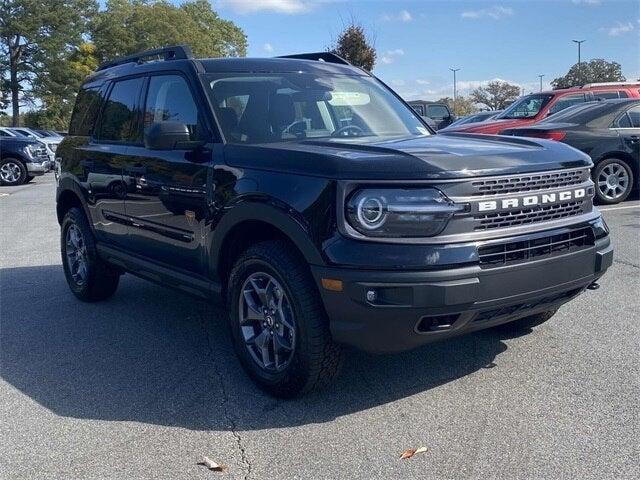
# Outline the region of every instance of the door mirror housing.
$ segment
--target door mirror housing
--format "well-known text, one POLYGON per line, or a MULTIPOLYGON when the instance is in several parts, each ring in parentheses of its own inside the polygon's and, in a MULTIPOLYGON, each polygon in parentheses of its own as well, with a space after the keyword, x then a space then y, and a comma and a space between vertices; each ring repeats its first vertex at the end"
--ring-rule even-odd
POLYGON ((163 122, 155 122, 146 130, 144 138, 145 148, 153 150, 164 150, 187 149, 194 149, 203 142, 191 141, 189 129, 186 124, 174 121, 165 121, 163 122))

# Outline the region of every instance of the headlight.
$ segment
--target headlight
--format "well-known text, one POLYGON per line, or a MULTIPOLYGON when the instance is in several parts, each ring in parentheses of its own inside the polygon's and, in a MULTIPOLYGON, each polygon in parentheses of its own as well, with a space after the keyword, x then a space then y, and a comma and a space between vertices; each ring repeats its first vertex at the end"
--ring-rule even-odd
POLYGON ((25 153, 31 158, 35 158, 37 154, 38 150, 38 148, 31 145, 28 145, 24 147, 24 149, 25 153))
POLYGON ((429 237, 439 234, 445 227, 450 219, 455 213, 465 211, 467 206, 454 203, 438 190, 432 188, 396 189, 379 188, 358 190, 348 197, 346 208, 346 217, 348 224, 361 234, 368 237, 402 237, 407 238, 429 237))

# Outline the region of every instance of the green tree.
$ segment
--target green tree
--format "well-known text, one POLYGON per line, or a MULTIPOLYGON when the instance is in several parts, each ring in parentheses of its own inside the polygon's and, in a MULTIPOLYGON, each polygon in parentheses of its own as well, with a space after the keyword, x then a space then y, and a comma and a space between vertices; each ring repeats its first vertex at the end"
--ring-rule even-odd
POLYGON ((340 56, 354 65, 362 68, 368 71, 372 71, 375 65, 377 54, 372 42, 367 36, 362 26, 352 21, 340 34, 330 51, 340 56))
POLYGON ((626 79, 622 72, 620 63, 614 62, 609 62, 603 59, 592 59, 591 61, 573 65, 565 75, 554 79, 551 84, 554 89, 566 88, 583 85, 588 83, 625 81, 626 79))
POLYGON ((520 94, 520 87, 499 80, 489 82, 487 86, 477 88, 470 94, 470 99, 475 103, 484 105, 491 110, 499 110, 503 109, 517 99, 520 94))
POLYGON ((447 104, 455 116, 465 116, 474 113, 478 110, 473 101, 466 97, 462 96, 458 96, 455 103, 451 97, 444 97, 436 101, 438 103, 442 103, 447 104))
POLYGON ((12 108, 12 124, 18 126, 20 119, 20 106, 34 104, 35 89, 46 88, 50 73, 65 63, 67 57, 81 41, 88 21, 97 10, 96 0, 0 0, 0 52, 4 66, 2 91, 8 93, 12 108))
POLYGON ((97 57, 102 61, 144 50, 175 44, 189 44, 196 56, 207 57, 242 56, 246 54, 247 41, 244 32, 232 22, 220 18, 207 0, 194 0, 176 6, 164 0, 108 0, 105 10, 98 13, 92 25, 92 39, 95 44, 97 57))

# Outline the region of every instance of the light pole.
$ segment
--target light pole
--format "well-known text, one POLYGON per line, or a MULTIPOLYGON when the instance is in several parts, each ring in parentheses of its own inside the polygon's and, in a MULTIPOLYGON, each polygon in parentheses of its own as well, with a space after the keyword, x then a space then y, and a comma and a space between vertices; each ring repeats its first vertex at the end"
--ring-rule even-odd
POLYGON ((457 91, 456 76, 456 72, 460 70, 460 68, 449 68, 453 73, 453 86, 454 94, 453 92, 454 98, 453 97, 454 105, 454 115, 456 114, 457 98, 457 91))
POLYGON ((540 91, 541 93, 543 89, 542 82, 542 78, 546 75, 544 74, 539 74, 538 76, 540 80, 540 91))
POLYGON ((580 85, 582 84, 581 63, 581 44, 585 42, 587 40, 572 40, 572 42, 576 43, 578 47, 578 81, 580 85))

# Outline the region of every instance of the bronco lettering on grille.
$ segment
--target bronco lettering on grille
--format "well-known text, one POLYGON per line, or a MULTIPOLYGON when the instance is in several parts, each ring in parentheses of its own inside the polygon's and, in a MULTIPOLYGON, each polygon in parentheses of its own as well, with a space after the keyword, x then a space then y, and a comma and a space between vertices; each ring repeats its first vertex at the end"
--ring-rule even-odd
POLYGON ((586 195, 586 188, 579 188, 577 189, 569 190, 552 193, 548 193, 537 195, 529 195, 521 197, 503 199, 478 202, 478 211, 483 212, 516 208, 524 206, 529 207, 550 204, 584 198, 586 195))

